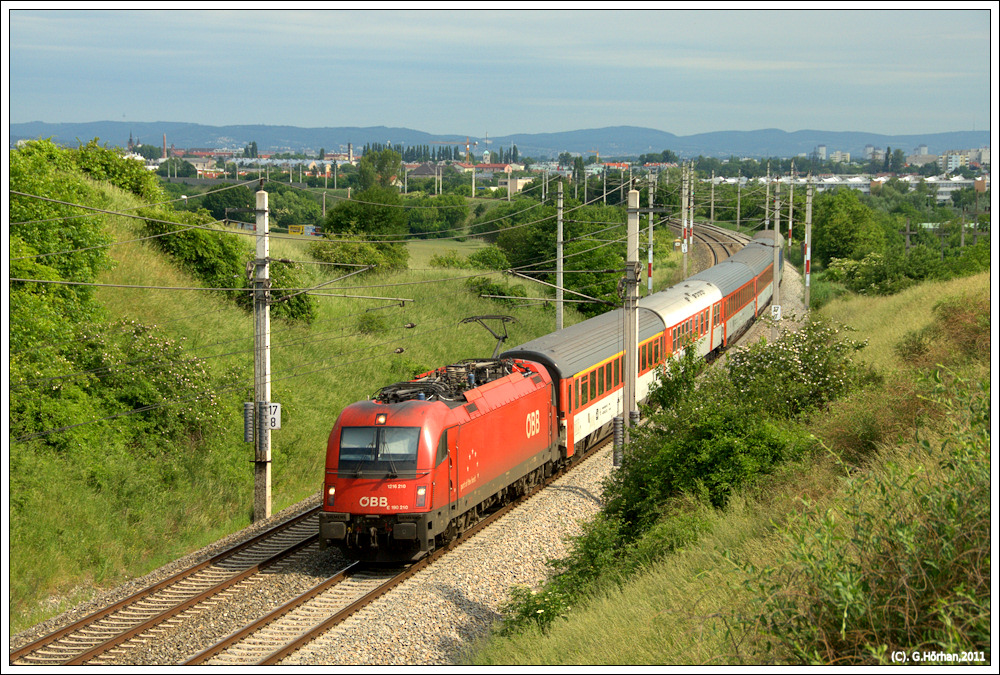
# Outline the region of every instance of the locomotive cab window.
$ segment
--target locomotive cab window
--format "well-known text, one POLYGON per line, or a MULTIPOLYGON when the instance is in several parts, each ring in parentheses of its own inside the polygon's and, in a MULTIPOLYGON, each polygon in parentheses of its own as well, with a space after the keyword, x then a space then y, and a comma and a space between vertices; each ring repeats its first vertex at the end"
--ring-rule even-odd
POLYGON ((341 432, 339 461, 338 468, 340 472, 355 472, 359 474, 397 475, 401 472, 415 472, 417 467, 418 444, 421 431, 419 427, 344 427, 341 432))

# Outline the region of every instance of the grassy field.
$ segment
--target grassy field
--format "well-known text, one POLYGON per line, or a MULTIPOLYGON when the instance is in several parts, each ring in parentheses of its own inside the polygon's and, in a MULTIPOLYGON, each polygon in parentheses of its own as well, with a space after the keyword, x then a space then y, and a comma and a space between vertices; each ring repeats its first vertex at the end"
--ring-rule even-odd
MULTIPOLYGON (((989 626, 989 599, 982 596, 983 580, 974 581, 989 551, 989 468, 981 456, 959 461, 951 453, 968 441, 968 416, 984 399, 968 408, 962 403, 934 407, 924 399, 922 443, 916 441, 913 420, 898 412, 923 396, 911 366, 944 362, 960 369, 962 380, 990 382, 989 360, 981 349, 971 362, 948 343, 916 364, 894 348, 910 333, 926 329, 933 319, 932 305, 954 297, 989 317, 990 277, 985 275, 920 286, 893 297, 844 299, 831 304, 822 314, 854 326, 853 338, 870 340, 862 355, 886 374, 885 386, 838 403, 811 419, 812 429, 829 451, 788 466, 754 490, 744 492, 708 516, 710 532, 622 584, 611 582, 544 632, 536 627, 510 637, 493 636, 478 643, 467 658, 474 665, 594 665, 763 664, 786 658, 790 662, 832 663, 860 645, 847 613, 873 617, 877 630, 894 622, 921 623, 943 612, 945 625, 953 621, 953 633, 936 636, 936 649, 989 649, 989 640, 964 632, 963 620, 975 616, 978 626, 989 626), (942 587, 907 597, 908 584, 917 587, 953 565, 959 578, 936 582, 942 587), (954 561, 943 532, 964 532, 965 538, 980 537, 954 561), (864 441, 865 422, 884 423, 861 464, 853 445, 864 441), (973 502, 977 520, 963 521, 969 508, 956 509, 955 499, 963 490, 973 502), (838 639, 839 615, 823 617, 836 602, 844 601, 845 636, 838 639), (794 604, 797 614, 784 615, 763 599, 794 604), (878 585, 883 577, 897 595, 884 598, 878 585), (762 630, 767 620, 776 620, 785 633, 762 630), (831 633, 821 633, 828 618, 836 626, 831 633)), ((889 652, 864 657, 888 663, 889 652)), ((982 453, 982 427, 976 442, 982 453)))

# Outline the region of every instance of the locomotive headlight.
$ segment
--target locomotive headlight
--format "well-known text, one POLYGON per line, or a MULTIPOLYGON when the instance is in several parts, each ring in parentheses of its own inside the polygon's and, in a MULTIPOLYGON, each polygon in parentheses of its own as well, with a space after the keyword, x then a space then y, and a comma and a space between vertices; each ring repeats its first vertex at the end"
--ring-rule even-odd
POLYGON ((425 506, 426 492, 426 486, 418 486, 416 494, 416 506, 421 507, 425 506))
POLYGON ((375 424, 378 425, 386 425, 387 417, 386 413, 380 413, 376 415, 375 424))
POLYGON ((328 506, 333 506, 334 502, 335 491, 335 487, 331 485, 332 486, 328 486, 326 491, 327 493, 326 502, 328 506))

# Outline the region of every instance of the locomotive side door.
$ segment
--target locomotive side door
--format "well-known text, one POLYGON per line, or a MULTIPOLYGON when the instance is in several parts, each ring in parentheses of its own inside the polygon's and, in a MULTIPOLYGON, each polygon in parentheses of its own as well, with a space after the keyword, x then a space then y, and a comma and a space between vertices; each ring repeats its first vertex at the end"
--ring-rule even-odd
POLYGON ((448 461, 449 465, 448 476, 448 499, 451 510, 457 510, 458 484, 458 456, 457 451, 458 445, 459 427, 456 425, 445 430, 448 453, 448 461))

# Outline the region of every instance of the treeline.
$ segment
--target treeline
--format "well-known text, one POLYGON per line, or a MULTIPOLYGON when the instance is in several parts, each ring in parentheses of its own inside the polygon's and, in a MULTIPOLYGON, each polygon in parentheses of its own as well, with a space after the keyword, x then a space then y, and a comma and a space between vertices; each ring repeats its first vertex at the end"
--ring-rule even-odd
MULTIPOLYGON (((923 280, 942 280, 971 275, 991 268, 989 213, 970 219, 955 209, 936 207, 920 209, 894 185, 888 185, 877 195, 867 198, 848 188, 818 195, 814 201, 813 245, 816 268, 824 282, 841 286, 855 293, 883 295, 895 293, 923 280), (935 218, 929 224, 925 217, 935 218)), ((817 296, 817 302, 821 302, 837 292, 835 286, 817 296)), ((913 196, 918 204, 926 204, 925 196, 918 193, 913 196)), ((793 259, 801 259, 801 249, 796 249, 793 259)))
MULTIPOLYGON (((457 144, 453 145, 439 144, 435 148, 428 144, 415 145, 369 143, 362 147, 362 156, 369 153, 378 153, 389 149, 400 155, 402 161, 409 163, 420 162, 465 161, 467 157, 466 144, 457 144)), ((505 147, 501 147, 491 150, 491 163, 506 163, 517 162, 520 156, 516 145, 505 147)), ((477 154, 476 147, 470 144, 468 150, 475 158, 477 154)), ((484 151, 480 150, 477 157, 482 157, 484 151)))

